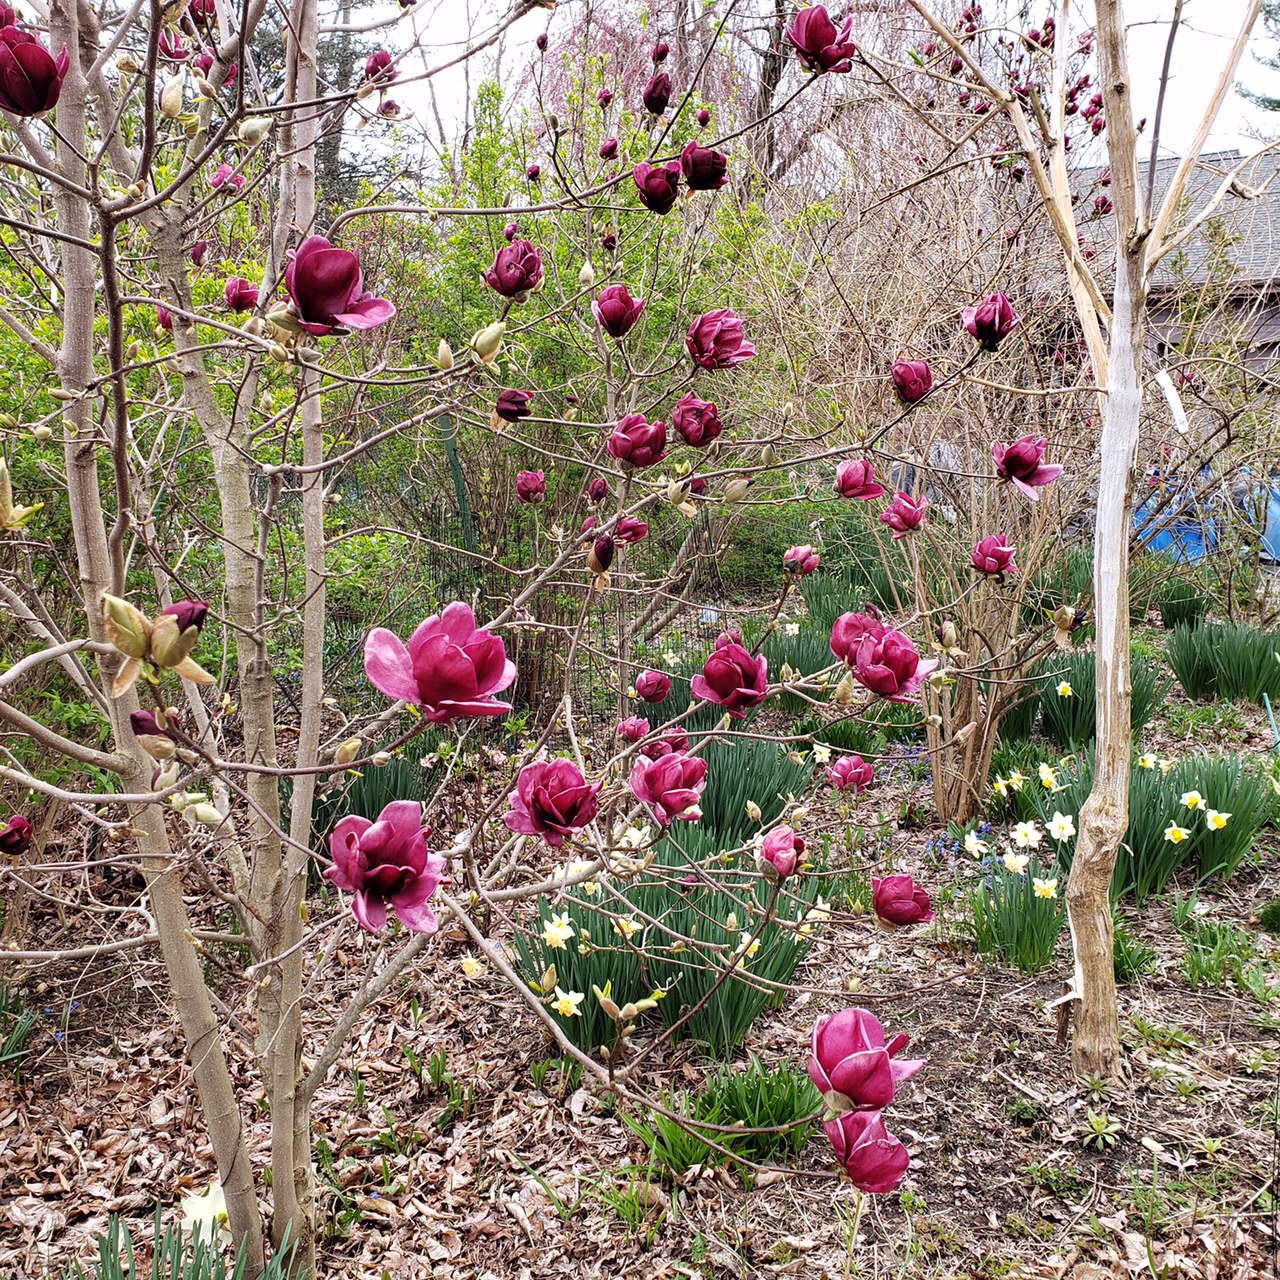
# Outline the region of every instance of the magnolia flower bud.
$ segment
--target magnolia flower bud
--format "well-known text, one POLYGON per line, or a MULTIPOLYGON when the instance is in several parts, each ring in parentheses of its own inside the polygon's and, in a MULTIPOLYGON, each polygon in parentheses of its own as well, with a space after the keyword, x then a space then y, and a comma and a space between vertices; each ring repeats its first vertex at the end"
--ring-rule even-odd
POLYGON ((203 98, 212 99, 216 97, 216 90, 208 80, 198 75, 194 77, 194 82, 198 92, 203 98))
POLYGON ((242 327, 243 331, 251 336, 260 336, 264 333, 265 326, 264 322, 260 316, 252 315, 246 321, 242 327))
POLYGON ((437 346, 436 361, 439 368, 444 371, 450 371, 454 366, 454 354, 448 342, 442 338, 437 346))
POLYGON ((33 428, 32 433, 33 438, 40 441, 47 441, 53 438, 53 429, 44 423, 33 428))
POLYGON ((289 363, 289 354, 286 348, 281 344, 277 342, 270 344, 268 351, 270 358, 274 361, 281 364, 285 364, 289 363))
POLYGON ((224 817, 213 804, 206 802, 201 802, 188 807, 183 815, 196 823, 212 827, 217 827, 223 824, 224 817))
POLYGON ((746 812, 749 818, 754 822, 759 823, 762 819, 762 811, 759 805, 752 800, 747 800, 745 806, 746 812))
POLYGON ((103 598, 103 618, 108 641, 128 658, 142 659, 147 651, 151 626, 150 622, 135 606, 120 598, 104 593, 103 598))
POLYGON ((184 76, 180 73, 166 80, 162 88, 159 101, 161 113, 168 119, 174 119, 181 113, 183 102, 184 76))
POLYGON ((553 963, 542 973, 539 979, 539 987, 544 993, 553 989, 558 984, 558 973, 555 965, 553 963))
POLYGON ((730 912, 725 920, 724 926, 727 932, 737 932, 739 928, 738 918, 735 912, 730 912))
POLYGON ((131 54, 126 53, 119 56, 116 60, 115 65, 117 70, 123 74, 127 75, 140 74, 142 69, 135 59, 131 54))
POLYGON ((621 1011, 618 1006, 606 992, 602 991, 598 985, 592 985, 592 992, 605 1014, 612 1019, 616 1020, 620 1017, 621 1011))
POLYGON ((268 117, 260 116, 247 118, 241 124, 238 131, 238 136, 241 141, 251 146, 255 146, 262 142, 271 132, 273 121, 268 117))
POLYGON ((372 758, 372 762, 375 766, 382 767, 389 763, 393 757, 388 751, 378 751, 372 758))
POLYGON ((588 290, 594 286, 596 279, 594 270, 590 261, 585 261, 578 274, 578 281, 581 287, 588 290))
POLYGON ((754 481, 753 477, 747 476, 736 476, 726 484, 723 495, 724 503, 732 503, 741 500, 746 494, 754 481))
POLYGON ((506 326, 504 321, 496 321, 477 332, 471 339, 470 346, 473 353, 480 362, 487 365, 492 364, 501 350, 506 326))
POLYGON ((944 650, 949 651, 957 647, 959 641, 958 632, 952 619, 946 619, 936 630, 935 634, 939 645, 944 650))
POLYGON ((852 705, 855 696, 856 684, 851 670, 843 675, 833 692, 831 700, 833 705, 842 706, 852 705))
POLYGON ((341 765, 347 765, 358 756, 363 741, 356 736, 343 742, 336 750, 334 756, 335 763, 341 765))
POLYGON ((151 790, 156 791, 163 791, 176 784, 180 776, 181 766, 178 760, 174 759, 157 768, 153 773, 151 780, 151 790))

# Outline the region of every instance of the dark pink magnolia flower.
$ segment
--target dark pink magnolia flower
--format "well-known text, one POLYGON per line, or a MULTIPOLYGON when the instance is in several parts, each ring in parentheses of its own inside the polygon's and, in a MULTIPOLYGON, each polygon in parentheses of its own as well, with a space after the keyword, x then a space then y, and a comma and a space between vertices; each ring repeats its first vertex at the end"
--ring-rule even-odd
POLYGON ((602 477, 595 477, 588 486, 588 498, 593 503, 602 502, 610 493, 608 481, 602 477))
POLYGON ((25 817, 13 814, 4 828, 0 830, 0 853, 12 857, 18 857, 26 853, 30 847, 33 839, 33 826, 25 817))
MULTIPOLYGON (((174 29, 166 27, 161 31, 158 42, 158 53, 162 59, 172 62, 183 62, 189 59, 192 51, 190 46, 180 32, 174 29)), ((2 25, 12 25, 10 22, 2 25)))
POLYGON ((833 625, 830 642, 830 649, 836 657, 852 666, 855 661, 858 649, 865 638, 870 636, 876 639, 882 638, 888 629, 880 620, 874 606, 866 605, 862 611, 851 611, 839 616, 833 625))
POLYGON ((787 879, 795 873, 802 860, 806 843, 789 825, 781 825, 768 833, 762 841, 760 855, 762 870, 773 879, 780 881, 787 879))
POLYGON ((231 164, 223 163, 214 171, 209 180, 211 187, 218 189, 226 186, 238 193, 244 190, 247 180, 245 175, 235 172, 231 164))
POLYGON ((35 37, 13 25, 7 25, 0 29, 0 108, 15 115, 27 117, 41 114, 56 106, 69 64, 69 55, 65 45, 56 59, 35 37))
POLYGON ((708 484, 707 480, 703 477, 699 476, 692 476, 687 479, 688 488, 690 494, 700 496, 707 492, 708 484))
POLYGON ((614 537, 616 541, 625 545, 633 544, 645 538, 649 531, 649 523, 632 516, 622 516, 618 521, 614 529, 614 537))
POLYGON ((672 93, 672 84, 670 76, 664 72, 657 72, 645 85, 641 95, 644 108, 653 115, 660 116, 667 109, 672 93))
POLYGON ((502 639, 493 632, 477 627, 472 609, 459 601, 446 606, 441 615, 428 617, 413 633, 407 646, 387 628, 373 628, 365 642, 364 663, 367 677, 385 696, 422 706, 424 718, 433 723, 446 723, 460 717, 495 715, 511 710, 511 704, 495 701, 495 696, 516 681, 516 667, 507 657, 502 639))
POLYGON ((1006 535, 992 535, 982 539, 974 546, 971 556, 973 567, 981 573, 999 576, 1016 573, 1019 567, 1014 563, 1015 548, 1009 544, 1006 535))
POLYGON ((664 673, 650 669, 640 673, 635 682, 636 695, 643 701, 650 704, 659 704, 666 700, 672 689, 672 679, 664 673))
POLYGON ((848 1111, 822 1125, 832 1145, 836 1157, 857 1190, 869 1194, 885 1194, 898 1189, 910 1165, 909 1153, 903 1143, 886 1129, 880 1111, 848 1111))
POLYGON ((867 688, 890 701, 905 702, 922 687, 925 680, 939 664, 937 659, 921 659, 909 637, 897 630, 888 630, 878 639, 872 636, 865 637, 859 646, 853 667, 854 677, 867 688))
POLYGON ((172 333, 173 329, 173 319, 172 314, 169 309, 161 305, 157 305, 156 310, 157 325, 166 332, 172 333))
POLYGON ((421 804, 413 801, 395 801, 384 807, 376 821, 350 814, 339 821, 329 839, 333 865, 324 874, 339 890, 353 894, 353 913, 361 928, 376 933, 385 926, 389 906, 406 928, 419 933, 434 933, 439 923, 428 902, 444 878, 447 860, 428 851, 426 840, 431 831, 423 827, 421 804))
POLYGON ((385 119, 398 119, 401 113, 401 106, 395 101, 390 99, 386 99, 379 104, 377 111, 378 116, 385 119))
POLYGON ((872 462, 868 460, 850 460, 840 464, 836 472, 835 489, 840 497, 868 501, 881 497, 886 491, 883 485, 876 481, 872 462))
POLYGON ((216 21, 217 14, 216 9, 216 0, 189 0, 188 9, 188 14, 197 25, 208 25, 216 21))
POLYGON ((805 68, 816 73, 828 72, 845 73, 851 70, 856 44, 851 40, 852 18, 847 18, 839 31, 824 5, 816 5, 799 11, 785 34, 787 40, 797 52, 798 59, 805 68))
POLYGON ((720 189, 727 184, 727 155, 701 145, 695 141, 690 141, 682 151, 680 161, 685 182, 689 189, 695 191, 707 191, 720 189))
POLYGON ((607 109, 613 100, 614 96, 614 92, 607 88, 603 88, 597 92, 597 103, 602 110, 607 109))
POLYGON ((592 304, 592 312, 600 326, 613 338, 619 340, 626 336, 637 322, 645 306, 645 299, 633 299, 625 285, 617 284, 605 287, 592 304))
POLYGON ((527 180, 531 182, 536 182, 540 179, 541 173, 540 165, 536 163, 532 163, 527 166, 526 173, 527 180))
POLYGON ((915 885, 912 875, 897 874, 873 879, 873 909, 880 919, 893 925, 907 925, 929 922, 934 916, 929 895, 923 887, 915 885))
MULTIPOLYGON (((214 64, 215 58, 211 52, 206 51, 201 53, 194 59, 192 64, 201 75, 207 78, 214 64)), ((238 63, 232 62, 229 67, 222 82, 222 86, 229 87, 235 82, 238 71, 238 63)))
POLYGON ((548 35, 545 31, 536 36, 535 45, 540 53, 545 52, 548 46, 548 35))
POLYGON ((1040 500, 1038 489, 1056 481, 1064 471, 1062 465, 1044 465, 1043 459, 1047 446, 1047 438, 1027 435, 1009 444, 994 442, 990 448, 997 472, 1002 479, 1009 480, 1033 502, 1040 500))
POLYGON ((962 313, 963 325, 985 350, 996 351, 1001 342, 1021 321, 1006 295, 997 290, 974 306, 965 308, 962 313))
POLYGON ((601 535, 593 544, 588 553, 587 560, 589 568, 598 575, 604 575, 612 563, 615 553, 615 547, 614 540, 609 535, 601 535))
POLYGON ((925 361, 919 360, 913 361, 899 360, 891 367, 891 377, 898 395, 904 404, 915 404, 931 391, 933 386, 933 378, 930 365, 925 361))
POLYGON ((745 338, 742 321, 731 309, 721 308, 701 315, 692 323, 687 334, 686 347, 696 365, 711 370, 729 368, 752 358, 757 354, 754 345, 745 338))
POLYGON ((918 500, 903 492, 897 492, 887 509, 881 513, 879 519, 893 530, 892 539, 899 540, 925 523, 925 513, 929 505, 928 500, 922 496, 918 500))
POLYGON ((640 741, 650 733, 650 726, 647 720, 638 716, 633 716, 620 721, 616 727, 617 734, 625 740, 632 743, 640 741))
POLYGON ((646 744, 640 748, 641 755, 653 761, 669 754, 685 754, 689 751, 690 741, 687 733, 680 729, 676 729, 646 744))
POLYGON ((694 696, 724 707, 732 718, 742 719, 747 711, 763 703, 767 696, 767 659, 762 655, 754 658, 739 641, 726 633, 718 639, 716 647, 706 660, 702 673, 693 677, 690 688, 694 696))
POLYGON ((208 242, 203 240, 193 244, 190 249, 190 257, 193 264, 198 268, 203 265, 208 249, 208 242))
POLYGON ((802 578, 816 571, 821 563, 819 553, 810 545, 806 544, 792 547, 785 552, 783 558, 783 567, 786 572, 798 578, 802 578))
POLYGON ((129 718, 131 731, 141 747, 150 757, 158 761, 165 761, 173 758, 177 749, 177 742, 174 736, 165 728, 161 726, 155 710, 140 710, 131 713, 129 718))
POLYGON ((617 238, 615 234, 611 232, 606 232, 601 237, 601 246, 607 252, 612 252, 616 249, 617 243, 617 238))
POLYGON ((258 288, 245 279, 238 277, 233 277, 227 280, 224 292, 226 304, 232 311, 241 312, 254 309, 258 305, 259 295, 258 288))
POLYGON ((540 835, 549 846, 558 847, 568 837, 590 824, 596 816, 602 782, 588 783, 576 765, 567 759, 529 763, 519 773, 516 789, 507 795, 511 810, 504 815, 504 823, 517 834, 540 835))
POLYGON ((534 247, 530 241, 518 237, 497 251, 493 262, 485 277, 486 283, 501 296, 517 303, 524 303, 542 284, 544 273, 540 249, 534 247))
POLYGON ((667 425, 661 421, 649 423, 643 414, 627 414, 615 427, 606 444, 607 452, 618 461, 633 468, 649 467, 665 458, 667 442, 667 425))
POLYGON ((718 409, 716 403, 704 401, 690 392, 682 396, 672 413, 672 425, 686 443, 694 447, 700 447, 709 444, 721 435, 724 427, 718 417, 718 409))
POLYGON ((395 305, 364 290, 359 253, 336 248, 324 237, 312 236, 305 239, 296 251, 290 251, 284 283, 298 315, 298 321, 304 330, 317 337, 331 334, 338 328, 369 330, 388 322, 397 314, 395 305))
POLYGON ((509 222, 504 227, 503 235, 505 240, 509 243, 513 241, 519 234, 519 224, 515 222, 509 222))
POLYGON ((697 113, 696 118, 698 123, 701 127, 705 127, 711 122, 711 114, 709 110, 702 108, 697 113))
POLYGON ((540 470, 525 470, 517 474, 515 485, 517 499, 524 504, 533 504, 540 503, 545 497, 547 490, 544 471, 540 470))
POLYGON ((666 41, 660 40, 653 47, 651 51, 651 57, 654 64, 659 65, 665 61, 670 52, 669 45, 666 41))
POLYGON ((825 770, 825 776, 832 787, 839 792, 852 791, 858 794, 870 787, 874 780, 874 767, 859 755, 853 754, 839 758, 825 770))
POLYGON ((629 778, 629 786, 636 799, 650 807, 660 825, 666 827, 673 821, 694 822, 702 817, 698 802, 706 785, 707 763, 704 758, 675 753, 652 760, 642 755, 637 758, 629 778))
POLYGON ((619 153, 619 143, 617 138, 611 137, 601 144, 598 150, 599 157, 606 162, 616 159, 619 153))
POLYGON ((368 58, 365 65, 364 78, 366 82, 390 83, 397 77, 398 72, 391 54, 385 50, 379 50, 368 58))
POLYGON ((841 1110, 875 1111, 893 1103, 898 1084, 914 1076, 925 1064, 925 1060, 893 1060, 910 1043, 907 1035, 899 1034, 886 1044, 883 1026, 873 1013, 861 1008, 848 1008, 834 1015, 819 1017, 812 1028, 808 1075, 822 1095, 841 1095, 829 1101, 841 1110))
POLYGON ((530 415, 533 393, 527 390, 517 389, 504 389, 498 395, 493 412, 500 420, 510 423, 515 423, 530 415))
POLYGON ((657 167, 645 161, 635 166, 632 176, 639 193, 642 204, 653 212, 664 215, 672 209, 677 197, 681 168, 678 162, 672 161, 657 167))

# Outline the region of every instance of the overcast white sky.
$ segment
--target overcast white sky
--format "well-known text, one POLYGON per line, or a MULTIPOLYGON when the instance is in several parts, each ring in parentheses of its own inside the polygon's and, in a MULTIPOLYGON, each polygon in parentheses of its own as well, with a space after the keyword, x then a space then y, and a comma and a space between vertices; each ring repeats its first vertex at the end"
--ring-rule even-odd
MULTIPOLYGON (((1161 133, 1163 151, 1181 154, 1188 144, 1210 96, 1218 68, 1228 52, 1246 8, 1246 0, 1185 0, 1182 24, 1175 47, 1161 133)), ((1153 120, 1158 83, 1174 0, 1126 0, 1125 11, 1130 27, 1130 57, 1137 115, 1153 120)), ((413 24, 435 51, 429 61, 441 62, 440 48, 464 41, 472 20, 480 31, 510 9, 511 0, 420 0, 412 16, 413 24)), ((1280 136, 1280 114, 1262 111, 1233 91, 1225 101, 1208 148, 1256 150, 1262 138, 1280 136)), ((506 38, 503 71, 509 76, 532 57, 534 37, 550 25, 553 40, 557 29, 567 30, 579 5, 563 0, 554 16, 539 8, 522 19, 506 38)), ((1239 78, 1251 87, 1280 97, 1280 73, 1261 67, 1247 51, 1239 78)), ((461 99, 463 84, 460 72, 437 78, 437 93, 445 120, 461 99)), ((1278 44, 1257 23, 1251 48, 1274 56, 1278 44)), ((473 63, 472 77, 491 73, 492 62, 483 56, 484 69, 473 63)), ((418 93, 407 89, 400 97, 418 107, 418 93)), ((989 0, 987 10, 999 8, 1000 0, 989 0)), ((391 47, 403 27, 390 32, 391 47)), ((1091 0, 1083 0, 1082 12, 1091 11, 1091 0)), ((836 0, 827 6, 837 13, 841 5, 836 0)))

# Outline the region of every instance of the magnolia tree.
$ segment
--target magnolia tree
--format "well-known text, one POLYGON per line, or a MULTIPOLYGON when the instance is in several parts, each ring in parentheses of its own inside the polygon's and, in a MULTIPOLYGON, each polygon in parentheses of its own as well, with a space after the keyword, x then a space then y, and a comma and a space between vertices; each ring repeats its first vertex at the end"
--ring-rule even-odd
MULTIPOLYGON (((1061 244, 1087 351, 1101 380, 1109 315, 1076 247, 1057 134, 1032 138, 1023 104, 1035 92, 1000 88, 975 52, 981 18, 971 6, 950 26, 927 13, 872 53, 820 5, 777 17, 740 101, 714 102, 703 74, 722 35, 745 30, 735 6, 607 57, 533 33, 535 122, 503 128, 478 100, 476 142, 438 193, 374 199, 319 222, 315 162, 320 120, 392 120, 387 89, 410 79, 389 38, 352 85, 319 82, 320 17, 312 0, 291 7, 282 69, 258 65, 261 3, 97 13, 57 1, 39 21, 0 11, 0 101, 9 135, 3 218, 17 270, 1 315, 14 377, 0 497, 6 610, 30 651, 1 675, 0 719, 15 736, 0 775, 29 800, 0 841, 52 893, 68 865, 41 868, 32 824, 41 804, 71 806, 111 856, 146 877, 145 931, 61 953, 76 959, 145 944, 160 949, 213 1148, 232 1231, 254 1269, 289 1237, 300 1273, 316 1270, 310 1106, 368 1009, 432 955, 445 917, 518 993, 548 1034, 624 1106, 665 1108, 645 1091, 644 1066, 730 982, 773 996, 785 987, 756 961, 767 928, 803 939, 830 914, 804 890, 810 798, 821 787, 857 796, 875 771, 860 755, 814 760, 737 848, 752 876, 746 907, 716 946, 626 896, 636 875, 661 875, 691 894, 715 881, 691 851, 711 768, 734 769, 730 748, 780 735, 768 716, 784 695, 848 718, 887 701, 919 708, 946 817, 973 816, 1002 716, 1031 660, 1071 631, 1071 615, 1027 608, 1026 589, 1064 525, 1064 491, 1087 492, 1088 450, 1066 459, 1060 430, 1007 428, 1013 405, 1051 390, 1019 377, 1028 310, 1002 252, 969 273, 973 286, 911 336, 886 315, 874 378, 879 426, 824 421, 805 406, 817 386, 788 340, 795 304, 753 309, 732 268, 754 252, 762 211, 743 197, 786 175, 778 157, 840 117, 848 83, 903 82, 886 112, 913 107, 922 82, 950 87, 962 73, 1016 131, 1019 154, 1061 244), (830 510, 856 513, 906 569, 893 602, 845 601, 816 669, 771 669, 765 653, 795 592, 831 552, 803 541, 757 572, 773 579, 742 625, 700 643, 685 706, 669 705, 675 664, 649 661, 648 641, 697 605, 695 567, 757 518, 822 496, 830 510), (444 477, 458 496, 534 516, 519 566, 464 544, 478 589, 433 597, 401 587, 433 533, 374 509, 349 515, 343 488, 382 459, 444 477), (318 825, 318 807, 427 742, 452 765, 518 706, 522 668, 550 644, 560 660, 531 735, 516 739, 465 806, 410 795, 318 825), (650 992, 579 991, 559 981, 607 930, 624 958, 646 930, 681 961, 680 978, 650 992), (269 1193, 234 1086, 226 1019, 253 1032, 250 1064, 270 1103, 269 1193), (354 654, 335 657, 330 598, 363 573, 387 609, 366 608, 354 654), (229 937, 249 949, 235 1010, 204 983, 203 948, 229 937), (368 937, 362 980, 338 1011, 325 993, 341 938, 368 937), (41 710, 45 689, 69 690, 103 732, 96 742, 41 710), (587 662, 607 670, 607 708, 583 704, 572 677, 587 662), (530 910, 578 890, 596 933, 557 908, 530 931, 530 910), (308 912, 308 874, 315 866, 348 909, 308 912), (531 933, 553 963, 521 972, 518 941, 531 933), (658 573, 641 571, 638 545, 667 534, 658 573), (644 1017, 670 1001, 664 1029, 644 1017)), ((837 1162, 861 1192, 899 1186, 909 1158, 882 1120, 899 1084, 920 1069, 868 1011, 850 1008, 815 1025, 809 1066, 837 1162)), ((1094 1009, 1087 958, 1110 938, 1096 879, 1120 836, 1087 817, 1073 918, 1085 1008, 1094 1009)), ((928 893, 901 873, 876 882, 875 909, 897 925, 929 920, 928 893)), ((1099 794, 1113 794, 1127 674, 1107 682, 1119 710, 1101 714, 1099 794)), ((1107 119, 1127 129, 1114 61, 1123 25, 1105 9, 1107 119)), ((1099 557, 1125 555, 1123 512, 1104 485, 1099 557)), ((538 18, 526 3, 469 43, 464 58, 538 18)), ((1124 625, 1100 604, 1100 669, 1113 672, 1124 625)), ((1060 104, 1084 91, 1052 57, 1060 104)), ((1115 397, 1108 398, 1102 448, 1115 450, 1115 397)), ((1030 50, 1048 66, 1053 40, 1040 30, 1030 50)), ((1126 217, 1132 184, 1116 182, 1116 208, 1126 217)))

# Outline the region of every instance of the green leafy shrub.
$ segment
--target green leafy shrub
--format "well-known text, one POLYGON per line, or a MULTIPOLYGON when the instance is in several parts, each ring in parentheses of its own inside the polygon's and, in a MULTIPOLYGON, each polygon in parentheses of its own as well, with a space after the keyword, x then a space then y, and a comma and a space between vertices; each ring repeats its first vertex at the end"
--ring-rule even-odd
MULTIPOLYGON (((1071 749, 1093 740, 1096 735, 1096 662, 1093 653, 1076 650, 1051 658, 1039 664, 1033 677, 1040 690, 1038 696, 1040 721, 1045 734, 1063 748, 1071 749), (1069 694, 1060 694, 1059 689, 1064 683, 1071 689, 1069 694)), ((1158 668, 1142 658, 1131 658, 1130 671, 1132 690, 1131 724, 1133 738, 1139 736, 1157 707, 1167 694, 1170 682, 1161 678, 1158 668)))
POLYGON ((1182 580, 1174 580, 1163 587, 1157 594, 1157 604, 1160 612, 1162 625, 1167 631, 1179 627, 1194 628, 1201 625, 1209 608, 1209 597, 1193 583, 1182 580))
POLYGON ((752 1022, 770 1005, 777 1006, 809 946, 811 933, 827 912, 817 901, 820 877, 804 874, 788 881, 773 915, 756 936, 772 892, 750 854, 724 853, 735 845, 711 830, 694 828, 669 835, 658 847, 652 866, 622 882, 584 882, 555 899, 541 898, 530 929, 516 934, 515 945, 520 973, 547 1001, 574 1045, 588 1052, 611 1042, 615 1029, 591 991, 605 989, 619 1006, 657 995, 659 1014, 670 1027, 701 1003, 680 1031, 717 1056, 723 1056, 741 1044, 752 1022), (563 994, 582 996, 573 1014, 555 1008, 556 986, 563 994), (557 946, 557 921, 569 933, 557 946))
POLYGON ((1194 627, 1176 627, 1166 643, 1167 658, 1184 691, 1193 699, 1219 698, 1228 700, 1245 699, 1260 703, 1265 692, 1273 702, 1280 698, 1280 662, 1276 655, 1280 648, 1280 633, 1260 631, 1245 624, 1217 623, 1194 627))
POLYGON ((656 1112, 644 1119, 624 1115, 628 1127, 648 1145, 651 1158, 669 1176, 679 1176, 695 1166, 726 1162, 728 1158, 699 1136, 699 1125, 741 1129, 739 1134, 704 1128, 701 1134, 745 1160, 760 1164, 798 1155, 812 1134, 814 1117, 822 1109, 822 1098, 806 1074, 789 1066, 767 1067, 754 1054, 740 1071, 727 1064, 719 1068, 699 1091, 665 1097, 666 1108, 682 1118, 682 1123, 656 1112))
POLYGON ((988 875, 964 898, 964 924, 979 954, 994 955, 1026 973, 1039 973, 1052 962, 1058 939, 1065 921, 1065 901, 1058 892, 1059 872, 1053 864, 1045 866, 1030 858, 1022 872, 1013 871, 1002 858, 990 858, 986 863, 988 875))

